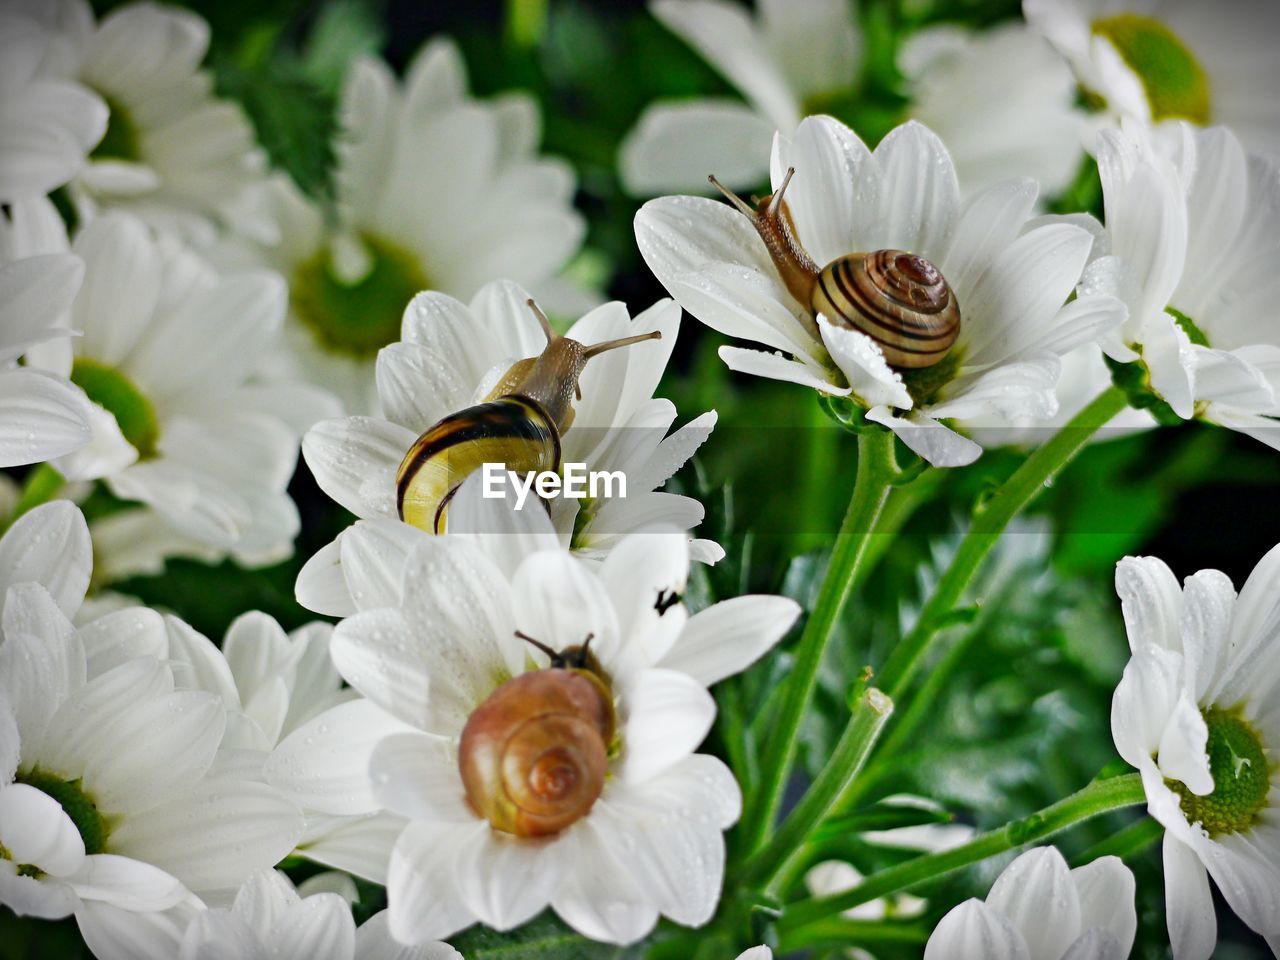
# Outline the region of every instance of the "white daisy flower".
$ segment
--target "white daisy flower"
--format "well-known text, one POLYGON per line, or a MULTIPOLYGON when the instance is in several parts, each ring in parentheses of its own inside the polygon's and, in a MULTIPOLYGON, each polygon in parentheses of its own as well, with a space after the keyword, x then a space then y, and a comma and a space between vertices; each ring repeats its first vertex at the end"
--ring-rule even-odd
POLYGON ((1138 922, 1134 905, 1135 882, 1131 871, 1117 857, 1103 857, 1073 871, 1055 847, 1030 849, 1012 861, 999 876, 984 901, 973 898, 948 911, 930 936, 923 955, 928 960, 1123 960, 1131 950, 1138 922))
MULTIPOLYGON (((85 266, 78 257, 64 253, 53 253, 12 260, 0 252, 0 466, 6 467, 34 463, 69 454, 90 442, 90 409, 84 393, 64 378, 17 363, 31 348, 56 340, 65 340, 72 332, 65 326, 66 314, 80 287, 85 266)), ((22 217, 23 204, 11 208, 10 218, 22 217)), ((0 227, 0 245, 5 231, 0 227)))
POLYGON ((175 616, 165 615, 163 630, 137 631, 129 645, 95 653, 94 664, 96 672, 137 656, 151 656, 171 664, 183 688, 203 690, 219 696, 228 712, 228 725, 223 745, 267 754, 284 737, 315 716, 355 696, 345 688, 328 655, 332 626, 317 621, 287 634, 275 619, 256 610, 237 617, 228 629, 220 647, 175 616))
POLYGON ((494 277, 510 277, 540 293, 579 248, 585 225, 572 206, 575 178, 567 163, 537 154, 540 120, 534 100, 520 93, 482 102, 467 94, 464 63, 451 41, 427 43, 400 83, 384 62, 363 58, 352 67, 341 96, 342 133, 337 143, 337 224, 332 224, 283 179, 274 180, 270 198, 283 237, 276 246, 227 252, 268 262, 290 281, 290 323, 273 365, 282 376, 307 380, 335 391, 352 414, 376 410, 372 376, 376 352, 397 339, 404 306, 420 291, 433 290, 466 300, 494 277))
POLYGON ((13 5, 42 24, 50 36, 36 75, 43 81, 77 84, 100 96, 109 109, 105 135, 98 135, 87 165, 72 182, 72 197, 85 218, 104 208, 127 209, 157 227, 203 245, 214 241, 220 221, 271 236, 270 222, 261 222, 251 199, 265 176, 266 158, 256 145, 254 129, 238 105, 212 96, 212 76, 200 67, 209 46, 209 24, 190 11, 148 2, 131 3, 112 11, 98 23, 85 0, 19 0, 13 5))
POLYGON ((773 960, 773 951, 766 945, 762 945, 750 948, 739 955, 737 960, 773 960))
POLYGON ((1140 354, 1150 386, 1181 418, 1199 417, 1245 433, 1280 449, 1280 434, 1274 417, 1280 415, 1280 331, 1267 319, 1280 282, 1272 267, 1280 253, 1280 168, 1274 162, 1247 155, 1234 134, 1223 128, 1196 130, 1187 124, 1174 124, 1164 131, 1168 136, 1150 140, 1136 130, 1103 132, 1098 145, 1106 212, 1105 253, 1088 268, 1081 288, 1113 293, 1127 302, 1129 319, 1119 332, 1129 359, 1140 354))
MULTIPOLYGON (((70 250, 85 263, 85 280, 70 307, 66 324, 83 335, 33 347, 26 354, 30 367, 68 378, 89 397, 92 438, 87 446, 52 463, 68 481, 101 480, 116 497, 144 505, 146 513, 119 514, 110 524, 159 525, 170 533, 155 540, 169 553, 178 553, 183 542, 194 542, 204 553, 229 554, 244 564, 271 562, 290 555, 299 517, 285 489, 295 467, 300 424, 337 409, 332 399, 313 387, 257 386, 251 381, 266 350, 279 334, 287 295, 279 276, 261 271, 220 276, 201 259, 172 240, 156 240, 142 222, 113 212, 88 223, 77 235, 70 250)), ((154 543, 140 536, 126 547, 144 557, 128 564, 106 552, 100 573, 115 576, 157 565, 166 552, 143 548, 154 543)), ((34 244, 67 243, 53 205, 43 200, 31 204, 41 228, 28 231, 34 244)))
POLYGON ((100 97, 77 83, 39 76, 38 69, 51 40, 45 27, 8 3, 0 12, 0 128, 5 133, 0 141, 0 203, 41 196, 68 182, 83 168, 89 151, 101 140, 107 128, 108 109, 100 97))
MULTIPOLYGON (((826 113, 838 102, 855 98, 862 44, 851 0, 760 0, 755 18, 738 5, 720 0, 653 0, 651 13, 702 55, 747 101, 699 98, 650 104, 622 145, 618 167, 627 191, 641 196, 673 191, 704 192, 708 172, 734 188, 750 189, 768 175, 766 148, 775 130, 792 136, 804 115, 826 113)), ((1042 39, 1021 25, 1006 25, 980 34, 949 27, 922 30, 903 45, 897 65, 905 77, 908 101, 901 115, 927 123, 950 146, 961 183, 968 192, 1014 175, 1032 176, 1052 195, 1069 184, 1081 157, 1082 116, 1074 106, 1075 85, 1069 68, 1056 58, 1042 39)))
MULTIPOLYGON (((646 262, 680 304, 718 332, 761 342, 776 353, 723 346, 719 354, 732 369, 810 386, 825 394, 846 397, 867 410, 866 419, 886 425, 923 458, 943 467, 975 461, 983 449, 942 422, 981 427, 1007 427, 1023 417, 1048 418, 1054 414, 1061 356, 1098 339, 1124 321, 1124 305, 1112 296, 1081 294, 1068 304, 1093 247, 1092 232, 1075 223, 1030 221, 1038 189, 1029 179, 1003 182, 960 202, 955 170, 946 148, 930 130, 914 122, 895 129, 873 153, 846 127, 827 116, 804 120, 793 139, 775 138, 772 199, 755 210, 703 198, 669 197, 648 202, 636 217, 636 238, 646 262), (812 305, 833 302, 817 294, 816 269, 858 251, 883 251, 884 263, 873 262, 866 278, 882 306, 893 310, 892 292, 919 297, 941 312, 959 311, 959 337, 940 361, 912 371, 892 367, 881 343, 849 326, 834 323, 812 305), (779 266, 755 226, 784 223, 813 262, 802 269, 779 266)), ((872 330, 887 329, 874 310, 860 319, 872 330)), ((919 354, 909 338, 894 353, 919 354)))
MULTIPOLYGON (((415 297, 404 314, 400 341, 379 351, 376 375, 380 404, 387 418, 360 416, 320 422, 303 437, 303 455, 322 490, 362 519, 399 517, 396 475, 418 437, 445 419, 485 401, 515 362, 540 355, 548 346, 548 337, 530 306, 528 293, 511 282, 495 282, 484 286, 468 305, 435 291, 415 297)), ((564 336, 587 346, 660 332, 660 339, 606 352, 588 361, 578 381, 581 398, 572 402, 573 420, 561 437, 560 463, 585 463, 587 471, 621 472, 626 479, 625 496, 591 499, 557 498, 550 510, 563 543, 586 555, 601 558, 627 533, 659 522, 690 530, 703 520, 703 506, 690 498, 656 490, 681 467, 711 432, 716 414, 709 411, 668 436, 677 412, 670 401, 653 397, 678 333, 681 309, 668 299, 631 318, 624 304, 613 302, 597 308, 576 322, 564 336)), ((697 558, 713 563, 724 554, 714 542, 696 541, 697 558)), ((544 510, 544 503, 531 493, 526 508, 544 510)))
POLYGON ((1208 877, 1212 877, 1228 905, 1249 926, 1280 947, 1280 781, 1275 760, 1280 747, 1280 662, 1276 650, 1280 623, 1280 547, 1263 557, 1237 596, 1229 578, 1216 570, 1203 570, 1186 579, 1181 589, 1169 567, 1155 558, 1127 558, 1118 563, 1116 578, 1132 654, 1112 704, 1112 733, 1120 755, 1141 772, 1150 814, 1165 827, 1164 864, 1168 926, 1176 960, 1205 960, 1214 953, 1217 930, 1208 877))
MULTIPOLYGON (((226 714, 220 699, 202 691, 178 690, 170 667, 150 657, 136 658, 92 676, 92 650, 130 642, 130 622, 116 616, 75 630, 45 588, 29 583, 10 587, 5 603, 6 632, 0 651, 0 901, 18 913, 53 918, 75 914, 87 943, 117 937, 125 913, 166 910, 189 902, 190 891, 214 891, 238 885, 252 870, 273 864, 289 851, 302 826, 299 811, 272 788, 222 768, 219 752, 226 714)), ((130 614, 134 626, 144 619, 130 614)))
POLYGON ((1146 124, 1177 118, 1201 125, 1224 124, 1234 129, 1251 150, 1280 155, 1280 104, 1270 92, 1280 87, 1280 64, 1273 53, 1280 38, 1280 11, 1271 0, 1232 0, 1219 4, 1190 0, 1022 0, 1027 22, 1044 35, 1072 66, 1081 86, 1113 120, 1127 118, 1146 124))
POLYGON ((718 759, 693 753, 713 722, 715 706, 704 687, 745 668, 780 639, 800 612, 796 603, 779 597, 742 597, 689 616, 680 601, 690 562, 686 540, 676 531, 637 535, 621 542, 596 571, 561 550, 546 517, 482 499, 474 482, 458 495, 457 510, 490 513, 483 535, 434 537, 407 528, 403 538, 414 541, 406 563, 376 537, 344 539, 347 575, 362 572, 361 611, 337 625, 331 649, 340 673, 367 698, 320 716, 285 740, 267 765, 270 777, 297 798, 344 813, 387 808, 410 819, 392 851, 388 884, 390 929, 397 939, 413 944, 450 935, 478 921, 501 931, 517 926, 549 906, 576 930, 594 939, 630 944, 650 932, 660 913, 688 926, 708 921, 718 900, 724 863, 722 833, 739 815, 740 796, 732 776, 718 759), (526 806, 509 806, 504 790, 482 786, 506 706, 518 712, 560 694, 561 685, 573 702, 571 720, 512 721, 523 732, 505 742, 511 759, 529 745, 530 787, 518 776, 511 781, 526 806), (585 668, 550 670, 542 646, 575 663, 585 668))
POLYGON ((197 914, 185 929, 177 956, 182 960, 202 960, 207 957, 234 957, 243 960, 312 960, 463 960, 461 955, 446 944, 437 942, 409 949, 393 940, 387 928, 386 910, 375 915, 357 929, 347 900, 337 892, 317 890, 310 880, 297 889, 281 872, 265 869, 253 875, 237 893, 230 909, 212 909, 197 914))

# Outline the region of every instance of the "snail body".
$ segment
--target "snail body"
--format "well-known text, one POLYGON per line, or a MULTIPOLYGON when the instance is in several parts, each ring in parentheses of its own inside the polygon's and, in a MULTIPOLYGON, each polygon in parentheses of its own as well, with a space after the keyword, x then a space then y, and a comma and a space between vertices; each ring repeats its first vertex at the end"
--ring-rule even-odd
POLYGON ((443 533, 449 502, 467 477, 487 463, 500 463, 514 472, 555 471, 560 465, 562 434, 570 427, 574 414, 572 402, 579 395, 578 380, 588 360, 599 353, 662 336, 660 330, 588 346, 555 334, 545 316, 530 299, 529 303, 542 327, 548 342, 540 356, 518 360, 501 378, 482 403, 445 417, 422 433, 409 448, 397 471, 397 508, 400 519, 431 534, 443 533))
MULTIPOLYGON (((860 331, 878 344, 890 366, 906 369, 924 368, 938 363, 948 353, 959 335, 961 316, 956 297, 937 267, 924 257, 898 249, 849 253, 820 268, 800 245, 783 195, 795 169, 791 168, 777 191, 752 206, 714 179, 710 179, 742 213, 751 219, 790 294, 808 309, 814 321, 819 313, 835 324, 860 331)), ((816 322, 809 332, 818 337, 816 322)))
POLYGON ((617 728, 610 688, 584 646, 579 652, 553 656, 552 666, 518 676, 501 685, 470 715, 459 742, 459 768, 470 806, 497 830, 525 838, 554 835, 586 815, 603 790, 607 770, 609 747, 617 728))

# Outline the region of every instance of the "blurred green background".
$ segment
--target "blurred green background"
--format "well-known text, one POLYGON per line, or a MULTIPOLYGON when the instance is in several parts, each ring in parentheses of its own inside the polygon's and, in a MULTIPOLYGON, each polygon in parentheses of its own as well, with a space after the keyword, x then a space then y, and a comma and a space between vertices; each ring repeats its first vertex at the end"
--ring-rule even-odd
MULTIPOLYGON (((915 717, 915 733, 878 764, 865 801, 906 790, 927 793, 979 827, 993 826, 1046 805, 1083 785, 1115 757, 1109 730, 1109 698, 1128 654, 1111 579, 1116 560, 1128 553, 1155 554, 1183 577, 1203 567, 1221 568, 1239 585, 1263 553, 1280 540, 1280 456, 1246 437, 1191 423, 1093 445, 1033 505, 1033 524, 1008 540, 1002 577, 991 579, 973 621, 950 630, 938 653, 953 681, 915 717)), ((542 103, 545 151, 568 158, 579 172, 578 205, 591 224, 580 268, 637 312, 665 294, 639 258, 630 224, 640 203, 620 191, 614 163, 619 142, 651 99, 696 94, 734 95, 721 78, 634 2, 455 3, 267 0, 206 0, 189 4, 212 23, 212 60, 220 91, 245 103, 270 154, 314 197, 327 195, 335 99, 346 64, 360 53, 380 53, 401 69, 426 38, 446 32, 459 41, 478 96, 523 87, 542 103)), ((729 557, 699 580, 695 600, 780 589, 806 602, 817 587, 825 554, 852 489, 853 439, 824 418, 811 391, 728 373, 715 354, 724 339, 686 316, 664 391, 687 419, 714 407, 721 424, 677 482, 709 507, 702 535, 719 539, 729 557)), ((816 769, 839 731, 846 689, 865 663, 878 663, 909 621, 975 501, 1016 468, 1018 452, 998 451, 930 486, 851 605, 823 676, 818 711, 806 730, 805 763, 816 769)), ((243 611, 261 608, 292 628, 313 618, 293 602, 293 582, 302 562, 352 520, 324 497, 301 465, 291 489, 304 517, 295 559, 260 572, 178 560, 163 574, 117 585, 151 604, 172 609, 214 639, 243 611)), ((861 16, 872 40, 861 95, 845 115, 870 143, 884 133, 903 101, 892 65, 897 37, 918 25, 945 20, 981 25, 1018 15, 1018 3, 1007 0, 863 0, 861 16)), ((747 675, 717 688, 723 719, 712 745, 724 745, 726 724, 742 724, 749 746, 732 760, 746 791, 751 790, 750 745, 790 656, 784 648, 747 675)), ((0 913, 0 959, 86 956, 72 925, 20 922, 0 913)), ((1140 928, 1135 958, 1168 955, 1157 843, 1130 861, 1138 876, 1140 928)), ((1267 949, 1220 906, 1220 958, 1265 957, 1267 949)), ((955 876, 937 890, 942 905, 985 892, 1002 861, 955 876)), ((1074 831, 1061 844, 1075 856, 1128 822, 1116 816, 1074 831)), ((831 849, 867 870, 887 855, 847 837, 831 849)), ((920 944, 876 947, 878 957, 919 956, 920 944)), ((564 956, 618 956, 619 950, 574 948, 564 956)), ((492 956, 482 937, 471 937, 469 956, 492 956)), ((1081 196, 1092 200, 1087 171, 1081 196)))

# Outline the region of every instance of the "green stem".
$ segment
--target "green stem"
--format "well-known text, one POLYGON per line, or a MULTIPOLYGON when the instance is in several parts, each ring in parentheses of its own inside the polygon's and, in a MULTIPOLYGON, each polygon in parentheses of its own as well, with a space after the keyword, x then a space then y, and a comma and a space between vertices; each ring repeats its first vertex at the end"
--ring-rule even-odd
POLYGON ((931 641, 956 606, 966 588, 1010 521, 1027 506, 1049 481, 1073 459, 1099 429, 1126 407, 1126 396, 1115 386, 1106 389, 1047 442, 1035 451, 995 493, 975 511, 972 523, 951 564, 940 580, 911 631, 895 649, 878 675, 878 681, 892 699, 899 700, 914 676, 931 641))
POLYGON ((850 890, 830 897, 804 900, 789 906, 779 922, 779 930, 783 938, 783 953, 792 948, 789 936, 800 936, 809 925, 857 906, 912 887, 991 857, 1055 835, 1074 825, 1105 813, 1144 803, 1146 799, 1140 774, 1129 774, 1093 782, 1078 792, 1038 812, 980 836, 960 847, 915 858, 872 875, 850 890))
POLYGON ((61 473, 48 463, 42 463, 27 474, 17 502, 7 524, 10 525, 27 512, 34 508, 50 501, 58 495, 67 482, 61 473))
POLYGON ((800 725, 813 694, 819 668, 834 628, 851 592, 875 525, 897 472, 894 457, 894 437, 890 431, 875 429, 858 433, 858 458, 854 491, 835 543, 820 592, 797 647, 795 659, 760 767, 763 777, 754 801, 745 811, 740 832, 746 854, 754 853, 776 819, 798 745, 800 725))
POLYGON ((1091 847, 1072 860, 1072 866, 1080 866, 1105 856, 1115 856, 1126 859, 1141 853, 1164 835, 1164 828, 1159 822, 1149 817, 1143 817, 1097 844, 1091 847))
POLYGON ((745 884, 765 883, 773 879, 791 859, 802 853, 805 840, 825 818, 861 769, 879 733, 892 711, 894 705, 879 690, 872 688, 861 695, 854 705, 852 714, 832 755, 797 806, 791 812, 768 844, 747 860, 742 869, 742 879, 745 884))
POLYGON ((983 630, 980 626, 965 632, 948 651, 940 663, 931 669, 922 685, 909 699, 907 708, 895 718, 888 735, 880 741, 877 751, 858 780, 842 798, 836 809, 843 812, 851 809, 883 778, 891 772, 894 762, 908 751, 910 739, 930 715, 950 680, 952 673, 965 659, 973 643, 983 630))
POLYGON ((787 939, 786 950, 800 950, 847 949, 852 946, 872 946, 876 944, 923 944, 928 940, 931 930, 927 925, 917 922, 895 922, 891 920, 858 920, 843 918, 828 918, 806 926, 787 939))

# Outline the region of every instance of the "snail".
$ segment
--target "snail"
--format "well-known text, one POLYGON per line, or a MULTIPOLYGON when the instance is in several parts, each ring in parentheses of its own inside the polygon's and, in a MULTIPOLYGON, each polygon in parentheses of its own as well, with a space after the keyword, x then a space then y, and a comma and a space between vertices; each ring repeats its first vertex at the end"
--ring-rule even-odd
POLYGON ((546 335, 547 345, 539 356, 520 360, 508 369, 482 403, 447 416, 423 432, 408 450, 397 471, 397 509, 401 520, 430 533, 443 533, 449 501, 468 476, 486 463, 502 463, 510 470, 524 473, 559 470, 562 436, 573 421, 572 398, 581 399, 578 380, 587 361, 602 352, 661 337, 660 330, 587 346, 554 333, 545 315, 530 298, 528 304, 546 335))
POLYGON ((515 635, 550 655, 550 667, 532 671, 502 683, 470 716, 462 733, 458 755, 459 768, 469 804, 496 829, 524 838, 554 835, 586 815, 603 790, 610 747, 616 728, 613 698, 599 663, 589 650, 592 634, 582 644, 557 652, 517 630, 515 635))
POLYGON ((877 342, 890 366, 911 369, 928 367, 938 363, 948 352, 959 334, 960 312, 955 295, 935 265, 923 257, 899 249, 845 254, 820 269, 799 243, 783 195, 796 169, 789 168, 778 190, 752 206, 711 176, 709 180, 741 212, 748 217, 761 237, 788 291, 816 317, 820 313, 833 323, 858 330, 877 342))

